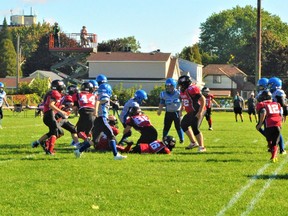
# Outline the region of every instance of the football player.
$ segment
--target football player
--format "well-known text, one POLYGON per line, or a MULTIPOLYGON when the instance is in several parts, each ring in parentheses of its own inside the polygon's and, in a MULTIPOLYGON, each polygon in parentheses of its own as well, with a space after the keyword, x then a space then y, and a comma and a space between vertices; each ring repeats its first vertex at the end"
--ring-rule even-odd
MULTIPOLYGON (((94 144, 94 147, 96 151, 110 151, 112 150, 110 145, 109 144, 109 140, 107 136, 104 132, 101 132, 98 139, 97 140, 94 144)), ((113 135, 116 137, 119 133, 120 132, 117 125, 118 123, 117 118, 113 115, 109 115, 108 118, 108 122, 111 127, 112 131, 113 131, 113 135)), ((116 145, 116 148, 121 151, 125 150, 124 149, 123 146, 116 145)))
POLYGON ((60 114, 62 116, 68 116, 67 112, 61 109, 61 103, 62 94, 66 87, 63 81, 59 80, 53 80, 51 84, 51 90, 45 95, 44 100, 44 106, 43 113, 44 111, 43 121, 45 125, 49 128, 49 132, 46 134, 48 138, 46 142, 45 148, 46 154, 53 155, 54 155, 54 147, 57 139, 64 134, 64 133, 60 125, 57 121, 55 117, 56 113, 60 114))
POLYGON ((104 83, 99 86, 97 98, 98 109, 96 110, 98 111, 96 119, 94 121, 92 133, 92 139, 91 141, 85 133, 82 137, 85 140, 82 146, 78 149, 74 151, 76 157, 79 158, 83 152, 87 150, 90 146, 95 144, 101 132, 104 132, 107 137, 109 141, 109 144, 112 150, 114 157, 115 160, 121 160, 126 158, 128 156, 124 156, 119 153, 116 147, 116 139, 111 128, 111 127, 108 122, 109 109, 110 105, 110 98, 112 95, 112 90, 111 86, 107 83, 104 83))
POLYGON ((141 135, 136 144, 136 145, 140 143, 150 143, 156 140, 157 140, 158 134, 158 133, 154 126, 152 125, 150 120, 148 116, 142 113, 141 108, 137 105, 131 108, 129 112, 129 116, 126 121, 125 125, 126 125, 123 132, 123 137, 126 137, 126 134, 130 132, 133 127, 136 131, 140 132, 141 135))
POLYGON ((170 154, 174 147, 175 147, 176 141, 174 137, 168 135, 163 138, 163 141, 157 140, 154 141, 150 143, 140 143, 131 149, 131 144, 130 146, 129 145, 125 148, 125 152, 133 153, 146 154, 170 154), (130 147, 129 149, 128 147, 127 149, 128 146, 130 147))
MULTIPOLYGON (((281 110, 283 115, 284 122, 285 122, 287 114, 288 114, 288 106, 286 103, 286 95, 284 91, 282 89, 282 80, 277 77, 273 77, 269 79, 268 84, 268 88, 272 94, 272 99, 274 102, 278 102, 281 106, 281 110)), ((282 135, 280 135, 279 145, 280 149, 280 154, 286 154, 285 147, 285 143, 282 135)))
MULTIPOLYGON (((124 128, 126 127, 126 121, 129 115, 130 109, 135 106, 140 106, 144 101, 148 99, 147 94, 144 90, 137 90, 134 95, 134 97, 130 99, 125 103, 123 108, 120 114, 120 120, 124 128)), ((131 136, 132 135, 132 131, 131 130, 125 134, 124 135, 121 139, 119 143, 122 146, 124 141, 127 142, 127 138, 131 136)))
MULTIPOLYGON (((75 146, 76 148, 79 143, 76 129, 74 125, 68 120, 68 116, 62 116, 61 113, 56 113, 55 116, 55 118, 59 124, 62 128, 70 132, 73 140, 71 145, 75 146)), ((76 93, 76 89, 74 85, 72 87, 72 85, 67 87, 67 94, 66 94, 61 98, 59 107, 69 115, 72 110, 73 104, 72 96, 76 93)), ((47 134, 44 134, 41 138, 31 143, 32 148, 35 148, 39 146, 37 145, 41 145, 44 149, 45 151, 45 141, 46 141, 48 137, 47 134)))
POLYGON ((96 102, 97 96, 94 95, 93 92, 94 91, 93 86, 91 82, 85 82, 81 85, 80 90, 80 92, 73 95, 73 101, 78 104, 79 108, 78 107, 79 118, 76 125, 77 127, 77 132, 79 137, 83 137, 82 136, 84 132, 89 138, 92 129, 95 116, 96 102))
POLYGON ((176 87, 177 85, 176 81, 172 78, 168 78, 165 83, 165 91, 160 92, 160 101, 157 113, 160 117, 163 108, 165 105, 165 112, 164 123, 163 134, 162 138, 167 136, 173 121, 176 130, 179 137, 180 143, 183 143, 184 139, 184 133, 180 125, 181 120, 180 117, 181 102, 180 97, 180 93, 179 91, 176 87))
POLYGON ((213 102, 217 107, 221 107, 220 106, 216 101, 214 98, 214 95, 210 94, 210 89, 207 87, 203 87, 201 91, 204 96, 206 100, 206 108, 205 117, 208 123, 209 129, 209 130, 213 130, 212 125, 212 117, 211 119, 212 111, 212 106, 213 102))
POLYGON ((8 108, 9 105, 6 98, 6 92, 4 90, 4 85, 1 81, 0 83, 0 129, 2 129, 2 125, 3 113, 2 109, 3 103, 3 101, 8 108))
POLYGON ((265 125, 264 134, 270 146, 271 152, 271 156, 270 160, 273 162, 277 162, 277 153, 278 149, 277 142, 278 144, 280 138, 282 121, 281 106, 279 103, 275 102, 272 101, 272 95, 268 90, 264 90, 259 97, 262 102, 257 103, 257 110, 260 115, 258 124, 256 125, 256 129, 259 130, 264 123, 265 125))
POLYGON ((182 101, 182 105, 185 109, 186 113, 181 122, 181 127, 187 136, 188 136, 191 143, 185 149, 190 149, 198 147, 198 152, 205 152, 206 149, 204 145, 203 134, 199 129, 205 113, 205 97, 201 94, 201 90, 194 83, 193 85, 190 76, 184 75, 179 77, 178 82, 180 89, 180 96, 182 101), (190 126, 193 130, 191 132, 190 126), (197 143, 194 137, 196 137, 197 143))

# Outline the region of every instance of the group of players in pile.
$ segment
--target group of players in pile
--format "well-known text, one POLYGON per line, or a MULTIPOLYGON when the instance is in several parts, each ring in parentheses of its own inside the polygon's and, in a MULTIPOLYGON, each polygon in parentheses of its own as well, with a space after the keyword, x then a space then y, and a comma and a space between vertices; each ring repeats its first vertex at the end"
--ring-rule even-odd
MULTIPOLYGON (((142 112, 140 106, 143 101, 147 100, 147 93, 143 90, 137 90, 133 98, 127 101, 123 107, 119 118, 124 128, 123 134, 121 139, 117 144, 116 137, 119 133, 116 116, 109 114, 109 109, 111 104, 112 90, 105 75, 99 74, 96 79, 85 82, 80 86, 80 92, 75 84, 68 86, 66 94, 62 94, 66 89, 65 84, 59 80, 54 80, 51 84, 51 89, 46 95, 44 99, 44 111, 43 121, 49 128, 49 132, 45 134, 39 139, 31 144, 33 148, 41 145, 46 153, 53 155, 56 140, 64 134, 63 129, 65 129, 71 133, 73 141, 72 144, 77 148, 74 152, 77 159, 92 146, 99 151, 103 151, 112 150, 113 154, 115 160, 121 160, 127 157, 119 153, 162 153, 169 154, 175 146, 176 142, 175 138, 168 135, 170 129, 173 121, 181 144, 184 142, 184 133, 186 134, 190 142, 186 149, 198 148, 198 152, 206 152, 203 139, 203 135, 199 129, 204 115, 208 122, 210 131, 212 130, 211 107, 212 103, 217 103, 209 92, 209 88, 205 87, 201 90, 192 82, 190 77, 185 75, 179 77, 178 82, 171 78, 168 78, 165 83, 165 91, 161 91, 159 107, 157 114, 161 115, 162 110, 165 106, 165 112, 163 133, 162 140, 158 140, 158 134, 156 129, 151 123, 149 117, 142 112), (71 111, 77 108, 80 117, 75 127, 67 118, 71 111), (132 148, 133 142, 128 140, 132 133, 132 128, 140 132, 140 137, 137 141, 136 145, 132 148), (186 114, 182 117, 182 110, 186 110, 186 114), (79 143, 79 138, 84 141, 79 143)), ((280 131, 282 122, 285 118, 287 114, 287 106, 285 102, 286 96, 282 88, 282 82, 277 76, 270 79, 262 78, 258 81, 257 112, 259 116, 259 120, 256 127, 258 131, 266 137, 271 154, 271 161, 276 162, 277 158, 278 144, 279 144, 281 154, 285 154, 284 142, 280 131)))
POLYGON ((119 117, 124 127, 123 137, 117 145, 115 136, 120 133, 117 127, 117 120, 116 116, 109 114, 110 103, 110 99, 112 95, 112 89, 108 82, 107 77, 101 74, 97 76, 96 80, 87 81, 82 84, 79 91, 76 85, 71 85, 66 88, 65 84, 59 80, 52 81, 51 86, 51 90, 45 95, 43 103, 43 122, 49 128, 49 132, 45 134, 40 138, 32 143, 32 148, 42 146, 46 154, 52 155, 55 153, 54 148, 57 139, 64 135, 63 128, 71 133, 73 141, 72 144, 77 148, 74 152, 76 157, 78 158, 93 145, 96 150, 103 151, 112 150, 115 160, 121 160, 127 157, 118 152, 145 153, 164 153, 169 154, 175 145, 176 141, 174 137, 168 135, 164 136, 162 141, 157 139, 158 133, 151 123, 149 117, 144 114, 140 108, 140 104, 147 99, 147 93, 143 90, 137 90, 133 98, 127 101, 119 117), (136 146, 132 148, 133 142, 126 140, 131 134, 132 127, 139 131, 141 135, 137 142, 136 146), (74 109, 78 110, 79 118, 75 126, 69 121, 68 116, 74 109), (79 139, 85 140, 79 144, 79 139))

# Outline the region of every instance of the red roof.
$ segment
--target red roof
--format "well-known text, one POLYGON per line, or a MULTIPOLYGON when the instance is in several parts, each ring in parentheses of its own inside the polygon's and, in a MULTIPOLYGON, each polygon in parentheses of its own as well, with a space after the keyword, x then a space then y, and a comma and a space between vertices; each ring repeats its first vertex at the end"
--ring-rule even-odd
MULTIPOLYGON (((0 82, 2 82, 4 84, 5 88, 16 88, 16 77, 8 77, 4 78, 0 78, 0 82)), ((24 78, 19 78, 19 83, 21 83, 25 82, 29 84, 35 79, 31 77, 26 77, 24 78)))
POLYGON ((233 65, 227 64, 210 64, 203 68, 203 77, 205 77, 208 75, 225 75, 229 77, 232 77, 236 75, 241 75, 246 77, 247 75, 242 71, 240 69, 233 65))
POLYGON ((171 53, 162 53, 158 52, 144 53, 121 52, 99 52, 95 53, 91 53, 89 57, 87 59, 88 62, 99 61, 161 61, 165 62, 171 57, 171 53))

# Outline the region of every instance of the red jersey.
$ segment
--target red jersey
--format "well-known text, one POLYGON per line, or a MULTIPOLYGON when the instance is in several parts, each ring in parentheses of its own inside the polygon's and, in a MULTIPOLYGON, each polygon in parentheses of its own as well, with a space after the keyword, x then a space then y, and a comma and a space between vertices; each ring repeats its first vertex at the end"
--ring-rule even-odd
POLYGON ((151 144, 142 143, 138 144, 140 145, 141 153, 149 153, 153 154, 160 153, 161 150, 161 153, 170 154, 171 152, 167 146, 166 148, 166 145, 162 142, 158 140, 155 141, 150 143, 151 144))
POLYGON ((51 101, 55 101, 55 106, 60 108, 60 102, 62 97, 61 93, 60 93, 56 90, 52 90, 50 91, 45 95, 43 104, 44 104, 43 112, 45 113, 46 112, 52 109, 49 107, 49 103, 50 105, 51 101))
POLYGON ((266 100, 268 101, 259 102, 256 106, 256 108, 257 112, 258 112, 263 109, 267 110, 266 111, 265 125, 267 128, 270 127, 274 127, 279 126, 279 128, 282 124, 281 106, 279 103, 266 100))
POLYGON ((200 93, 201 95, 201 90, 195 85, 193 84, 189 86, 184 92, 180 92, 180 96, 182 101, 182 105, 184 106, 185 110, 187 113, 196 111, 197 113, 200 107, 200 104, 198 103, 199 97, 200 93))
MULTIPOLYGON (((98 142, 96 146, 95 144, 95 149, 98 150, 103 151, 107 151, 111 150, 111 148, 109 144, 108 139, 106 134, 102 132, 100 135, 99 141, 98 142)), ((113 126, 111 126, 111 128, 115 137, 116 136, 120 133, 119 129, 113 126)))
POLYGON ((212 106, 212 102, 213 104, 212 100, 214 99, 214 95, 210 94, 209 93, 206 97, 205 95, 206 103, 206 108, 211 108, 212 106))
POLYGON ((149 117, 141 113, 139 114, 134 116, 128 117, 128 119, 126 121, 126 125, 128 125, 132 127, 136 130, 140 131, 141 129, 141 128, 153 126, 152 125, 150 121, 149 117))
POLYGON ((90 108, 95 109, 95 105, 97 97, 98 96, 96 96, 92 93, 86 92, 85 91, 75 94, 72 96, 73 100, 73 101, 77 101, 79 106, 79 109, 84 108, 90 108))

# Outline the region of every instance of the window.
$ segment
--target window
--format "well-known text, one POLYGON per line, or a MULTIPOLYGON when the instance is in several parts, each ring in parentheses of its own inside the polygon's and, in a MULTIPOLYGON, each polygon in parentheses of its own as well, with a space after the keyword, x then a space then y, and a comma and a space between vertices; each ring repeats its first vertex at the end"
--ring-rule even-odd
POLYGON ((213 75, 213 83, 221 83, 221 75, 213 75))

